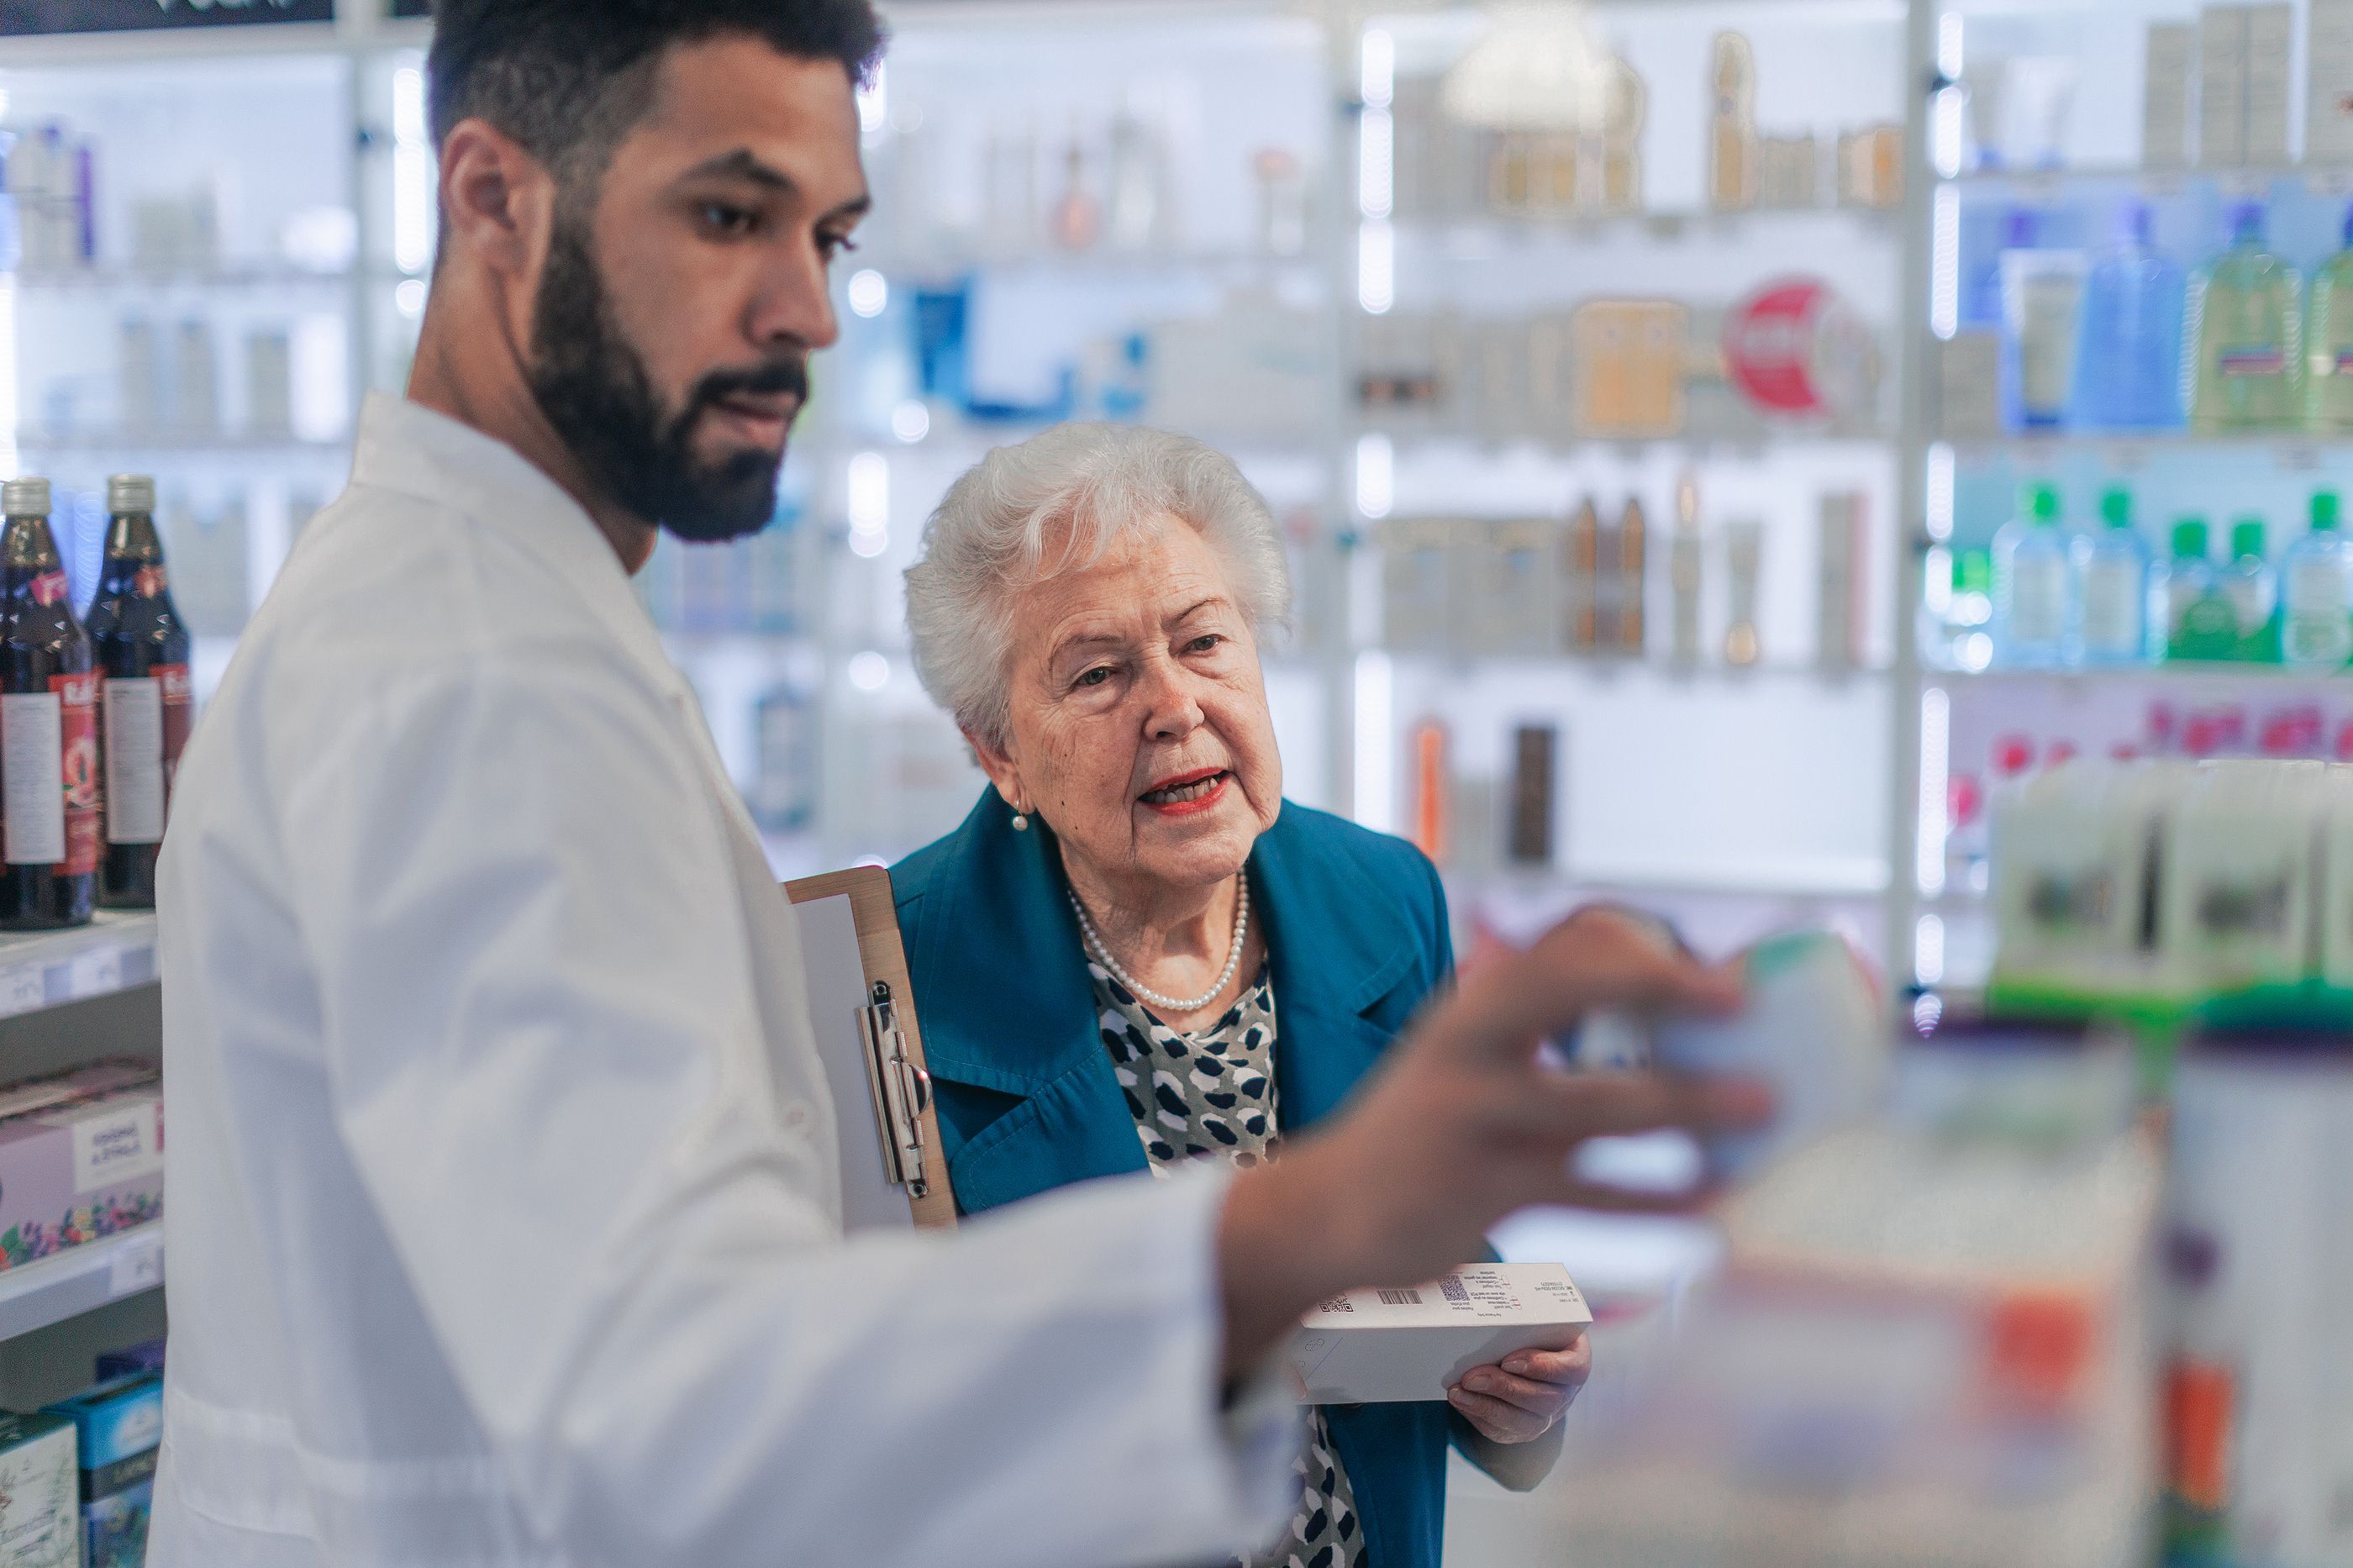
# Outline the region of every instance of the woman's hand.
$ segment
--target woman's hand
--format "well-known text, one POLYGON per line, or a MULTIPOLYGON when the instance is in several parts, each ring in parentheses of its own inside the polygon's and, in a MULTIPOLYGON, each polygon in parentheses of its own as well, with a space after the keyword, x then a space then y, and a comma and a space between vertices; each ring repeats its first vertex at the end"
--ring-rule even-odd
POLYGON ((1528 1350, 1511 1353, 1499 1365, 1475 1368, 1449 1391, 1449 1402, 1480 1434, 1502 1445, 1525 1443, 1543 1436, 1566 1412, 1590 1374, 1590 1342, 1583 1336, 1564 1351, 1528 1350))

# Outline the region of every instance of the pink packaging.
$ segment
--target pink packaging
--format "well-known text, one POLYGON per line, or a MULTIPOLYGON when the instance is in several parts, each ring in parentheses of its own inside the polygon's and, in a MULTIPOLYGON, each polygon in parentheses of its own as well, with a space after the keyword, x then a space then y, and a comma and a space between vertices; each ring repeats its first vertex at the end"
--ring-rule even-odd
POLYGON ((153 1069, 132 1064, 107 1064, 0 1092, 0 1107, 30 1102, 40 1107, 0 1119, 0 1269, 14 1268, 159 1217, 163 1213, 164 1136, 161 1090, 153 1069))

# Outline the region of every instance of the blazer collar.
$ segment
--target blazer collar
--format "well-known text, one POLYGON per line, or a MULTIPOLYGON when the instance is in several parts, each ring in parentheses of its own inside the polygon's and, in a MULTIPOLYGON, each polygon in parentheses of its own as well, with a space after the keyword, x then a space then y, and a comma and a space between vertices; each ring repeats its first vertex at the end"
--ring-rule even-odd
MULTIPOLYGON (((929 1069, 953 1080, 1026 1096, 1102 1054, 1081 939, 1051 831, 1015 832, 1008 806, 988 790, 959 829, 929 893, 940 905, 923 923, 921 970, 952 1005, 924 1010, 923 1023, 929 1069)), ((1313 827, 1313 814, 1290 805, 1258 840, 1249 863, 1254 919, 1261 921, 1273 963, 1278 1019, 1335 1012, 1352 1017, 1377 1005, 1408 973, 1414 955, 1414 933, 1395 896, 1313 827)))

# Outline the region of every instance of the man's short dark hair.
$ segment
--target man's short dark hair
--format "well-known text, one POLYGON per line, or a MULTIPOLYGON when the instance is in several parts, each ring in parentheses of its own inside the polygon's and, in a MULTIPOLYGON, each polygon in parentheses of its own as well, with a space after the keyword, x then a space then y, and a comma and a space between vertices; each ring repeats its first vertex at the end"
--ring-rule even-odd
POLYGON ((480 118, 520 143, 567 184, 581 175, 599 175, 611 153, 650 106, 653 77, 663 54, 671 47, 741 34, 797 58, 839 62, 853 82, 863 82, 880 57, 885 34, 868 0, 438 0, 429 64, 432 132, 438 146, 465 119, 480 118))

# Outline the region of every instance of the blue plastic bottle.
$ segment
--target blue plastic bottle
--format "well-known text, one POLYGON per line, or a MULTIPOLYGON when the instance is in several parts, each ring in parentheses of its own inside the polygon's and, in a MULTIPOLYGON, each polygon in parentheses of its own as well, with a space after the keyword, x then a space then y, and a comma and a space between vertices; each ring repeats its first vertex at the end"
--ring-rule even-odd
POLYGON ((2067 663, 2110 667, 2140 663, 2146 658, 2146 626, 2150 567, 2149 553, 2134 523, 2129 493, 2113 489, 2102 497, 2103 527, 2079 535, 2073 542, 2075 612, 2067 646, 2067 663))
POLYGON ((2177 428, 2184 423, 2181 392, 2181 345, 2188 281, 2186 272, 2151 248, 2151 214, 2147 205, 2134 202, 2123 211, 2115 242, 2096 257, 2085 281, 2073 420, 2078 427, 2127 430, 2177 428))
POLYGON ((2061 663, 2072 618, 2069 552, 2059 525, 2058 496, 2054 486, 2032 484, 2023 492, 2021 514, 1998 531, 1994 542, 1994 634, 1996 660, 2009 667, 2050 668, 2061 663))

